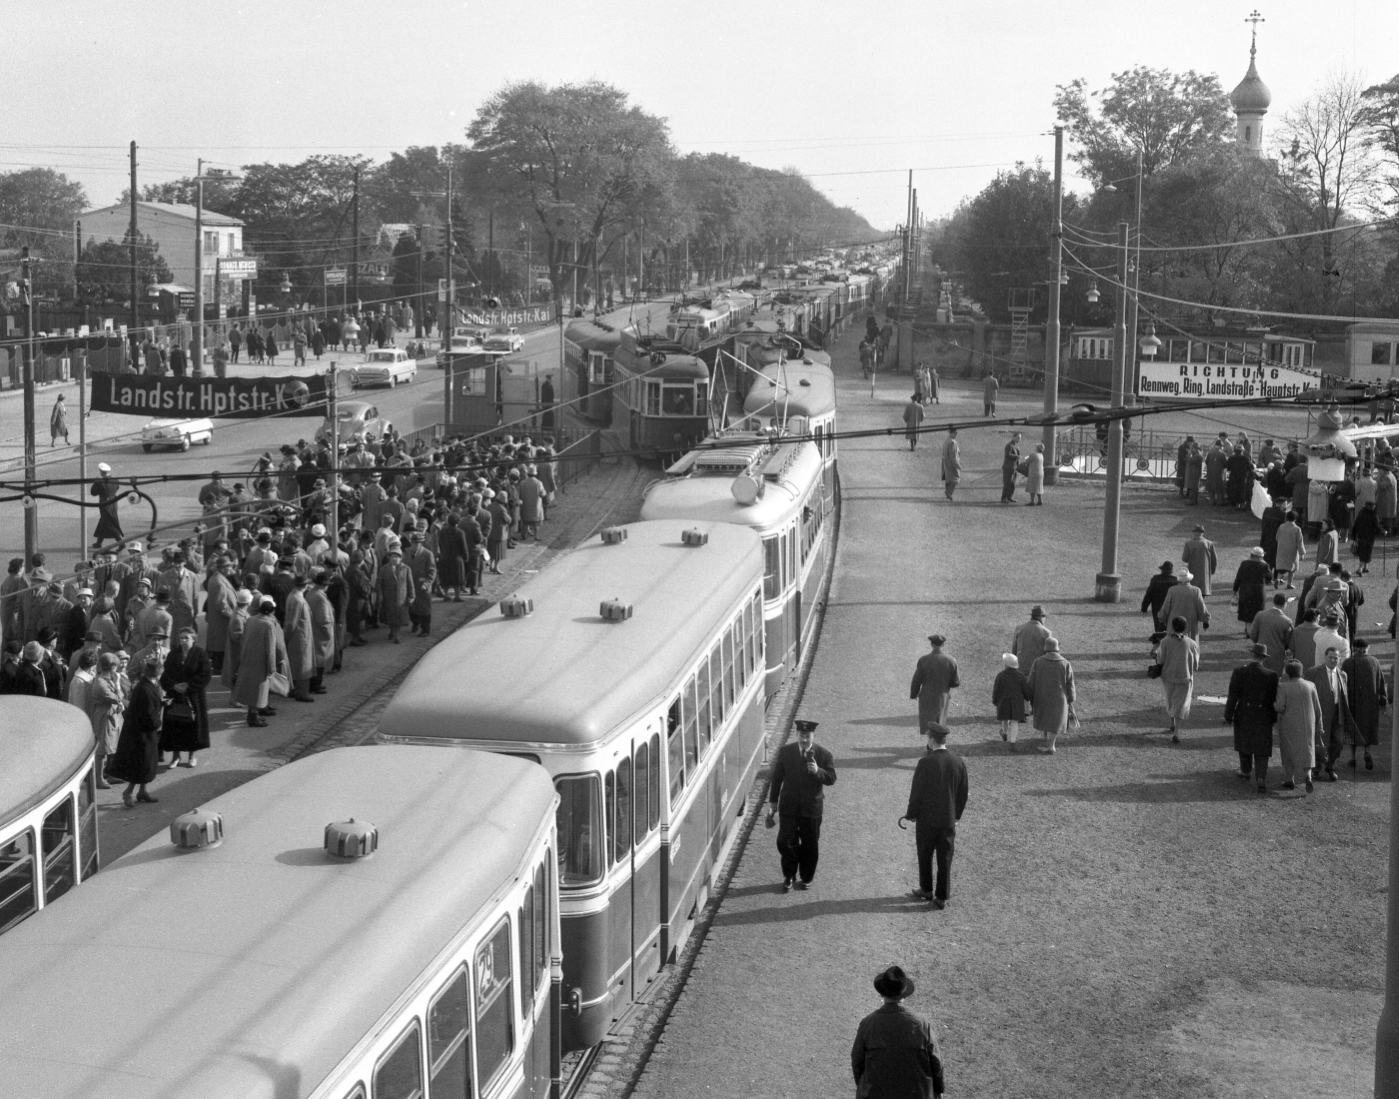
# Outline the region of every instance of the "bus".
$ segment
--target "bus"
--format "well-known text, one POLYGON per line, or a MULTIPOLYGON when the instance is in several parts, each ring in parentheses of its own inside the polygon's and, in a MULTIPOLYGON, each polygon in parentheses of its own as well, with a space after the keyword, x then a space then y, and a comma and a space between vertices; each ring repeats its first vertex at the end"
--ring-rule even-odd
POLYGON ((172 837, 161 833, 105 868, 95 879, 0 938, 0 1091, 27 1099, 374 1099, 547 1097, 557 1089, 558 932, 554 880, 556 794, 542 769, 523 760, 447 749, 375 746, 335 749, 285 765, 230 791, 171 824, 172 837))
POLYGON ((46 698, 9 695, 0 711, 0 849, 0 933, 4 933, 98 872, 99 854, 94 758, 95 742, 91 723, 79 708, 46 698))
POLYGON ((667 521, 608 528, 563 557, 501 604, 501 614, 478 616, 438 644, 416 665, 381 716, 378 738, 390 744, 449 744, 521 755, 547 769, 558 791, 558 867, 563 964, 561 1036, 566 1051, 597 1045, 683 945, 737 834, 764 745, 762 545, 750 530, 719 523, 667 521))
POLYGON ((741 525, 752 529, 762 539, 764 554, 764 613, 766 637, 766 695, 772 697, 795 668, 816 624, 814 609, 824 580, 828 513, 823 486, 823 458, 812 443, 769 433, 736 430, 711 438, 668 468, 666 478, 647 486, 641 509, 642 520, 700 520, 741 525))

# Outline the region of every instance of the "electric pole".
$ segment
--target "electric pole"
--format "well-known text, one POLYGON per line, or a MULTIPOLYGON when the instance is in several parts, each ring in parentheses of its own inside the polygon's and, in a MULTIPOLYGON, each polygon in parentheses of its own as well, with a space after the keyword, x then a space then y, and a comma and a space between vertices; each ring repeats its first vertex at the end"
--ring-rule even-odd
MULTIPOLYGON (((1060 320, 1063 265, 1062 251, 1063 141, 1063 126, 1055 126, 1054 210, 1051 232, 1051 277, 1049 287, 1049 302, 1046 336, 1043 410, 1047 419, 1057 416, 1060 361, 1060 320)), ((1045 451, 1045 484, 1052 486, 1057 484, 1058 466, 1056 451, 1056 427, 1051 421, 1043 426, 1042 440, 1045 451)))
POLYGON ((38 504, 34 497, 36 470, 36 411, 34 347, 32 343, 33 325, 33 294, 30 250, 27 245, 21 248, 21 277, 20 284, 24 311, 22 315, 24 342, 22 346, 23 409, 24 419, 24 458, 26 493, 30 498, 24 510, 24 529, 26 565, 32 560, 32 555, 38 552, 38 504))
POLYGON ((133 139, 130 143, 129 220, 130 305, 129 327, 131 340, 135 339, 136 330, 139 326, 138 235, 137 194, 137 144, 133 139))
MULTIPOLYGON (((1095 599, 1100 602, 1115 603, 1121 600, 1121 578, 1117 570, 1121 487, 1123 478, 1123 450, 1124 420, 1115 417, 1109 424, 1107 456, 1107 476, 1102 547, 1102 568, 1096 578, 1095 599)), ((1128 286, 1128 223, 1122 220, 1119 224, 1118 247, 1118 293, 1115 331, 1113 371, 1111 387, 1111 408, 1116 411, 1124 407, 1126 376, 1131 361, 1127 341, 1128 286)))
POLYGON ((350 284, 350 296, 356 303, 357 311, 359 302, 358 275, 359 241, 359 168, 355 167, 353 171, 352 216, 352 257, 349 276, 350 284))

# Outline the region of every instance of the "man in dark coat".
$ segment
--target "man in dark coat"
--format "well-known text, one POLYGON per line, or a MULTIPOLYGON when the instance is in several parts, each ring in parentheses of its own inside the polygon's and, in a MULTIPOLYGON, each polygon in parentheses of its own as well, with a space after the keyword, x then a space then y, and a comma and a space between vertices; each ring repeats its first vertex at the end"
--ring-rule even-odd
POLYGON ((950 884, 956 826, 962 815, 968 798, 968 777, 965 763, 947 749, 948 727, 934 723, 927 728, 927 751, 916 767, 904 819, 915 821, 919 885, 912 895, 930 901, 935 909, 944 908, 950 896, 950 884), (931 870, 936 859, 936 886, 931 870))
POLYGON ((1021 432, 1015 432, 1005 446, 1003 453, 1002 471, 1003 481, 1001 503, 1012 503, 1014 499, 1015 486, 1015 480, 1019 466, 1020 456, 1019 444, 1021 439, 1021 432))
POLYGON ((1154 632, 1165 633, 1165 626, 1161 617, 1161 609, 1169 589, 1178 582, 1174 574, 1173 562, 1166 561, 1160 566, 1160 570, 1149 582, 1141 604, 1141 613, 1152 612, 1154 632))
POLYGON ((1233 670, 1231 677, 1223 718, 1226 723, 1232 723, 1234 730, 1234 748, 1239 755, 1240 765, 1239 778, 1246 781, 1251 777, 1256 778, 1258 791, 1266 794, 1266 774, 1273 747, 1274 706, 1279 682, 1279 675, 1264 667, 1262 661, 1268 655, 1266 646, 1256 643, 1251 647, 1252 661, 1233 670))
POLYGON ((444 593, 450 590, 454 601, 461 602, 463 590, 471 587, 468 577, 470 554, 467 537, 461 528, 458 516, 452 513, 447 519, 446 525, 438 531, 440 580, 444 593))
POLYGON ((902 1001, 913 994, 916 985, 899 966, 893 966, 875 977, 874 988, 884 1001, 881 1007, 861 1020, 851 1051, 852 1069, 857 1087, 857 1099, 932 1099, 943 1094, 945 1086, 940 1048, 928 1022, 902 1005, 902 1001))
POLYGON ((120 485, 112 479, 110 466, 105 463, 98 463, 99 479, 90 486, 89 495, 98 498, 99 519, 94 532, 94 545, 99 546, 106 540, 121 542, 124 538, 118 515, 118 506, 123 494, 120 485))
POLYGON ((932 651, 918 659, 910 688, 910 698, 919 701, 919 734, 925 734, 930 724, 943 722, 946 718, 951 690, 960 686, 957 662, 942 652, 946 639, 941 633, 928 636, 932 651))
POLYGON ((824 798, 824 787, 835 784, 837 776, 831 752, 813 742, 817 722, 798 719, 795 723, 798 735, 797 741, 786 744, 778 751, 773 767, 767 827, 772 827, 777 817, 780 821, 776 844, 780 855, 784 893, 794 887, 804 891, 814 877, 819 859, 819 844, 824 798))
POLYGON ((1381 716, 1388 701, 1387 687, 1380 663, 1368 653, 1368 641, 1358 636, 1353 642, 1354 653, 1342 663, 1341 669, 1347 679, 1350 711, 1354 722, 1349 767, 1356 768, 1356 747, 1363 744, 1365 766, 1368 771, 1374 767, 1370 747, 1379 743, 1381 716))

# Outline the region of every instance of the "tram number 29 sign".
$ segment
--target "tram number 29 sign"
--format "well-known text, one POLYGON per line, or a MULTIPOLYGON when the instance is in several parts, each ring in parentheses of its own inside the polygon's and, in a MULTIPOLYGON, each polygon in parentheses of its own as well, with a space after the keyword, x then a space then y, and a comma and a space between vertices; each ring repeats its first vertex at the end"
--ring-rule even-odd
POLYGON ((1295 397, 1306 391, 1320 388, 1320 376, 1303 370, 1266 364, 1223 364, 1148 362, 1138 363, 1137 395, 1141 397, 1162 397, 1192 399, 1234 399, 1241 400, 1276 397, 1295 397))

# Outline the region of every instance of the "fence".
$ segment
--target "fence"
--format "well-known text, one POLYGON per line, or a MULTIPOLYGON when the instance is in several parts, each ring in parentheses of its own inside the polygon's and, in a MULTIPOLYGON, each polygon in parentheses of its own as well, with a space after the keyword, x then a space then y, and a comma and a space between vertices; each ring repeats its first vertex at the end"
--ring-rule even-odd
MULTIPOLYGON (((1154 431, 1132 430, 1132 421, 1124 419, 1124 473, 1129 476, 1166 480, 1174 479, 1177 452, 1182 436, 1162 434, 1154 431)), ((1078 427, 1056 434, 1056 456, 1060 469, 1083 475, 1106 475, 1108 438, 1107 423, 1078 427)))

